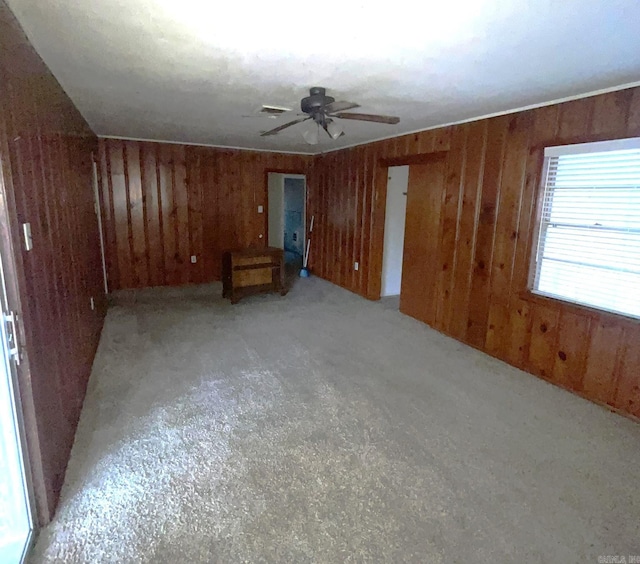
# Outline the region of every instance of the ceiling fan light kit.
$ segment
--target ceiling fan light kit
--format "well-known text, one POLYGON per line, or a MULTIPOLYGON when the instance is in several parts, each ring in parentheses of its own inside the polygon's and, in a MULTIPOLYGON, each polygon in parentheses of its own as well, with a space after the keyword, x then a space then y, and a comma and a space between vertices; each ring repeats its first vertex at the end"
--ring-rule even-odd
POLYGON ((342 127, 336 122, 330 119, 327 124, 327 132, 334 141, 341 136, 344 135, 344 131, 342 127))
POLYGON ((312 87, 307 97, 302 98, 300 106, 303 113, 309 117, 294 120, 270 130, 261 133, 261 137, 274 135, 289 127, 305 121, 312 120, 312 125, 303 131, 302 136, 307 143, 314 145, 319 142, 319 128, 324 129, 330 138, 334 140, 345 134, 341 126, 334 119, 348 119, 387 124, 397 124, 401 120, 397 117, 372 114, 352 113, 344 113, 348 110, 360 107, 356 103, 344 101, 335 101, 335 98, 326 94, 326 89, 322 87, 312 87))
POLYGON ((319 141, 319 125, 314 122, 307 127, 302 133, 302 136, 307 143, 311 145, 316 145, 319 141))

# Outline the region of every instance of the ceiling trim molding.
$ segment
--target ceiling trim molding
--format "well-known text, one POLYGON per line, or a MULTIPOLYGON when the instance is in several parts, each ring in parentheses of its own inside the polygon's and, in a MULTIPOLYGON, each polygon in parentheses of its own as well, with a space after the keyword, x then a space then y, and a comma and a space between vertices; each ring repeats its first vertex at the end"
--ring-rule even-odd
POLYGON ((227 150, 249 151, 280 154, 286 154, 306 156, 317 156, 356 147, 414 134, 477 121, 558 104, 623 90, 640 86, 640 80, 633 82, 552 100, 545 102, 533 104, 456 121, 449 122, 406 132, 382 137, 371 140, 315 152, 289 151, 284 150, 266 149, 191 142, 125 137, 114 135, 97 135, 98 138, 131 141, 206 147, 227 150))
POLYGON ((469 123, 481 120, 544 107, 577 100, 627 89, 631 88, 640 87, 640 80, 633 82, 576 95, 574 95, 545 102, 492 113, 457 121, 449 122, 422 129, 414 130, 405 133, 387 136, 364 142, 339 147, 330 149, 313 154, 320 155, 369 144, 423 132, 461 124, 469 123))
POLYGON ((125 141, 144 142, 164 144, 182 145, 187 146, 203 147, 232 150, 259 152, 269 153, 284 154, 307 156, 316 156, 322 153, 314 153, 294 151, 263 149, 244 147, 210 144, 179 141, 164 140, 130 137, 126 137, 114 135, 102 135, 98 134, 97 137, 101 139, 109 139, 125 141))

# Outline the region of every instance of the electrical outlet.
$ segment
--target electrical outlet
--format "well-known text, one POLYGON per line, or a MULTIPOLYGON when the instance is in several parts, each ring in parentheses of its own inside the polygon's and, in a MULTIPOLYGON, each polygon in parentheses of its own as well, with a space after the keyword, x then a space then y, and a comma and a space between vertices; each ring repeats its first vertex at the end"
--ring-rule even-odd
POLYGON ((263 213, 264 209, 262 205, 258 205, 258 213, 261 214, 263 213))
POLYGON ((354 270, 357 271, 359 270, 359 262, 356 261, 354 264, 354 270))
POLYGON ((195 255, 191 255, 191 263, 195 264, 197 261, 197 256, 195 255))
POLYGON ((90 302, 91 310, 95 310, 95 302, 93 297, 90 297, 90 302))

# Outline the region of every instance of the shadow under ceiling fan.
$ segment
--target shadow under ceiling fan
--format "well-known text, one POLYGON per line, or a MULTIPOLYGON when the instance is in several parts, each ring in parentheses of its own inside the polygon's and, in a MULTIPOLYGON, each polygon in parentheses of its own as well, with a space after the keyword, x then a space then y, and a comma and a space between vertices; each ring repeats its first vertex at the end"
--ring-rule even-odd
POLYGON ((261 133, 261 136, 272 136, 292 126, 313 119, 314 126, 304 131, 303 136, 306 142, 310 144, 317 144, 319 140, 319 128, 324 129, 331 138, 335 140, 345 134, 342 128, 334 119, 346 119, 395 125, 400 122, 400 117, 358 113, 345 113, 346 111, 360 107, 359 104, 343 101, 336 101, 333 97, 326 95, 326 89, 322 87, 311 87, 309 95, 301 100, 301 109, 305 116, 261 133))

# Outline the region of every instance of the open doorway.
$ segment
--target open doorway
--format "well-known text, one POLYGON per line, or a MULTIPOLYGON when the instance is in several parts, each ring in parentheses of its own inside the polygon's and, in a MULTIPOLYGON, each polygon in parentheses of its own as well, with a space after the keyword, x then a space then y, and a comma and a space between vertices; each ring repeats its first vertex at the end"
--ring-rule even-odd
POLYGON ((287 271, 298 272, 302 266, 306 241, 306 180, 305 175, 282 173, 269 173, 268 178, 268 246, 283 249, 287 271))
POLYGON ((393 166, 388 167, 383 250, 381 289, 381 296, 386 304, 395 309, 399 308, 399 297, 401 289, 406 210, 409 173, 409 165, 393 166))

